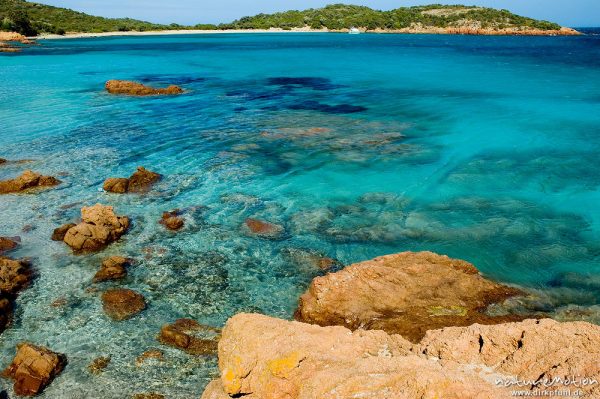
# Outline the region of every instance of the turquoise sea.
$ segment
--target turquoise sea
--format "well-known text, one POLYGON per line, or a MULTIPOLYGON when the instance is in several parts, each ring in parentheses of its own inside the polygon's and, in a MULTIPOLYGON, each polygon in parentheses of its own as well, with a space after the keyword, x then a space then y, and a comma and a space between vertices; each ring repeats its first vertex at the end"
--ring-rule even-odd
MULTIPOLYGON (((600 321, 600 36, 562 37, 479 37, 475 36, 302 34, 287 33, 128 37, 42 41, 18 55, 0 55, 0 158, 31 159, 31 163, 0 166, 0 179, 12 178, 27 168, 61 178, 63 185, 36 195, 7 195, 0 197, 0 236, 21 236, 22 246, 10 256, 31 258, 37 272, 34 284, 19 296, 14 324, 0 336, 0 369, 9 364, 17 341, 28 340, 68 355, 68 368, 47 388, 41 398, 125 398, 139 392, 159 392, 170 398, 199 398, 206 383, 217 374, 215 357, 192 357, 155 341, 160 326, 185 316, 219 328, 235 312, 258 312, 291 319, 299 296, 320 270, 310 263, 311 254, 327 255, 347 264, 405 250, 430 250, 471 261, 489 278, 523 287, 532 293, 531 300, 510 305, 521 311, 542 312, 556 317, 600 321), (100 202, 133 219, 133 227, 125 237, 99 254, 76 256, 62 243, 49 241, 53 228, 77 218, 81 207, 100 202), (117 285, 138 290, 148 299, 148 309, 126 322, 112 322, 103 314, 99 297, 102 289, 117 285), (147 196, 102 193, 102 181, 111 176, 129 176, 139 164, 166 176, 147 196), (178 97, 131 98, 107 95, 102 88, 108 79, 130 79, 157 86, 178 84, 187 92, 178 97), (93 285, 90 279, 108 255, 128 255, 138 260, 124 282, 93 285), (278 241, 249 237, 241 226, 249 216, 284 225, 287 234, 278 241), (163 211, 186 208, 186 229, 172 234, 157 223, 163 211), (165 351, 165 361, 136 366, 136 357, 152 347, 165 351), (104 373, 91 375, 86 366, 99 355, 113 358, 104 373)), ((11 382, 1 379, 0 388, 11 394, 11 382)))

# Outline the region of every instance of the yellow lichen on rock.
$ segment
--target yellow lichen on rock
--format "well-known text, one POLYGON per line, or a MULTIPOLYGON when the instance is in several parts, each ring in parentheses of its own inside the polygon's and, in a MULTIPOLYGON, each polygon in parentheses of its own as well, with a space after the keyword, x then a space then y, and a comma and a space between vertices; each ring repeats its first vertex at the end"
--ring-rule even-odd
POLYGON ((277 377, 284 378, 288 378, 289 374, 293 369, 297 368, 300 363, 304 358, 300 354, 298 351, 295 351, 284 357, 272 360, 268 362, 268 368, 272 375, 277 377))

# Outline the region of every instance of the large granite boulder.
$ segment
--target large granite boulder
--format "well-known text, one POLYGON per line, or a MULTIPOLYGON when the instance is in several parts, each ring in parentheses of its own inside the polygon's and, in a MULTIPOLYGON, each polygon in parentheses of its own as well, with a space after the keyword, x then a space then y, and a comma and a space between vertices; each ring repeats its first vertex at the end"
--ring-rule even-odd
POLYGON ((129 178, 110 178, 106 179, 103 185, 104 191, 109 192, 122 194, 125 193, 145 193, 149 191, 155 183, 163 177, 160 174, 150 171, 140 166, 136 170, 129 178))
POLYGON ((45 176, 27 169, 24 173, 16 178, 2 181, 0 181, 0 194, 4 194, 26 192, 33 191, 31 190, 51 187, 60 184, 59 180, 51 176, 45 176))
POLYGON ((20 396, 34 396, 42 392, 63 369, 66 364, 66 356, 53 352, 45 347, 37 346, 25 342, 18 344, 16 355, 12 362, 4 372, 4 375, 14 380, 14 393, 20 396))
POLYGON ((83 207, 81 211, 82 218, 82 222, 67 230, 64 236, 64 242, 68 245, 75 251, 98 251, 120 238, 128 229, 130 222, 128 217, 124 216, 117 216, 114 212, 113 207, 97 204, 90 207, 83 207))
POLYGON ((325 327, 281 320, 254 314, 239 314, 230 319, 225 326, 219 346, 219 368, 222 376, 208 385, 201 399, 224 399, 238 397, 250 399, 336 399, 341 398, 412 399, 416 398, 475 399, 505 399, 514 390, 552 390, 565 388, 565 384, 543 385, 544 377, 577 378, 588 378, 588 384, 581 387, 586 397, 597 397, 600 392, 600 384, 589 384, 590 379, 600 380, 600 365, 597 361, 600 349, 600 327, 585 322, 561 323, 550 320, 533 320, 489 326, 456 327, 429 332, 421 344, 414 345, 398 335, 390 335, 380 330, 358 330, 353 332, 340 326, 325 327), (512 384, 515 380, 532 380, 521 387, 512 384))
POLYGON ((482 277, 474 266, 467 262, 428 252, 405 252, 381 257, 351 265, 338 272, 315 278, 306 293, 301 296, 296 314, 298 320, 323 326, 340 325, 353 329, 382 329, 389 333, 397 333, 414 342, 422 338, 427 330, 451 326, 466 326, 474 323, 491 324, 524 319, 517 315, 492 316, 485 313, 487 306, 521 294, 520 290, 490 281, 482 277))
POLYGON ((175 85, 171 85, 165 88, 153 88, 136 82, 121 80, 108 80, 105 85, 105 89, 112 94, 118 94, 134 96, 170 95, 174 95, 183 93, 183 89, 175 85))
POLYGON ((120 321, 128 319, 141 312, 146 308, 146 304, 144 296, 137 292, 129 289, 119 289, 107 289, 102 295, 103 310, 112 320, 120 321))

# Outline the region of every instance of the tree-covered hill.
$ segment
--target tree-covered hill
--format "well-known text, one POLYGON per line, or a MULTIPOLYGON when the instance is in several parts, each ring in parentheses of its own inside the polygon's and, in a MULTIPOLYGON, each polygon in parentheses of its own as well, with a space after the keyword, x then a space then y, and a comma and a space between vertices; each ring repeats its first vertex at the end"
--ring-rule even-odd
POLYGON ((506 10, 501 10, 471 6, 453 6, 437 5, 404 7, 388 11, 380 11, 361 6, 338 4, 330 5, 323 8, 300 11, 295 10, 270 14, 260 14, 250 17, 245 17, 229 23, 216 26, 208 24, 192 26, 168 25, 155 24, 128 18, 116 19, 93 16, 67 9, 19 0, 0 0, 0 30, 16 31, 29 36, 41 33, 90 32, 163 30, 172 29, 260 29, 280 28, 284 29, 305 28, 339 30, 347 29, 354 26, 368 30, 388 30, 442 28, 491 29, 544 30, 557 30, 562 28, 556 24, 516 15, 506 10))
POLYGON ((525 28, 530 29, 551 30, 560 29, 559 25, 545 21, 541 21, 516 15, 506 10, 500 10, 480 7, 435 5, 398 8, 390 11, 380 11, 361 6, 336 4, 317 9, 310 9, 302 11, 289 11, 271 14, 261 14, 250 17, 245 17, 228 24, 222 25, 221 28, 236 29, 268 29, 273 27, 286 29, 299 28, 307 26, 315 29, 326 28, 332 30, 346 29, 353 26, 372 30, 379 29, 396 30, 416 26, 445 28, 450 27, 475 27, 485 29, 525 28))
POLYGON ((19 0, 0 0, 0 30, 16 31, 26 35, 34 35, 41 32, 62 34, 66 32, 101 32, 139 30, 137 31, 169 29, 173 27, 126 18, 120 19, 113 19, 93 16, 67 9, 19 0))

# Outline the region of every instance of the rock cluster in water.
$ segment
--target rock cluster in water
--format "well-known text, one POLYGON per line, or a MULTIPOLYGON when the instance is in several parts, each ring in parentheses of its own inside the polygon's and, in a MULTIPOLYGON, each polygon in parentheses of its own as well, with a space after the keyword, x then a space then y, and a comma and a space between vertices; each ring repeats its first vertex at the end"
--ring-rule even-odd
POLYGON ((168 230, 175 231, 179 230, 185 225, 184 219, 180 216, 181 212, 178 210, 172 210, 174 211, 164 212, 161 219, 159 223, 165 226, 168 230))
MULTIPOLYGON (((130 223, 129 218, 125 216, 119 216, 114 213, 113 207, 97 204, 90 207, 81 208, 82 222, 66 230, 63 240, 68 245, 75 251, 98 251, 120 238, 127 230, 130 223)), ((65 228, 64 225, 59 232, 55 231, 56 238, 59 238, 65 228)))
POLYGON ((0 52, 20 52, 22 47, 17 47, 10 43, 32 44, 33 42, 23 35, 16 32, 0 32, 0 52))
POLYGON ((129 178, 110 178, 106 179, 103 185, 103 189, 108 192, 123 194, 124 193, 144 193, 149 191, 154 183, 160 180, 162 176, 159 174, 148 170, 140 166, 129 178))
MULTIPOLYGON (((590 379, 600 379, 600 364, 596 361, 600 353, 600 327, 584 322, 560 323, 547 319, 487 326, 475 324, 469 327, 455 327, 430 331, 420 343, 413 344, 399 335, 389 334, 379 330, 353 332, 341 326, 324 327, 281 320, 257 314, 240 314, 227 321, 219 346, 219 366, 222 376, 208 385, 201 399, 225 399, 235 397, 251 399, 275 398, 298 399, 325 399, 362 397, 406 399, 423 398, 506 398, 513 389, 554 390, 565 385, 545 386, 540 381, 577 376, 590 379), (524 388, 509 387, 510 382, 518 380, 529 381, 524 388)), ((596 397, 600 392, 598 383, 581 387, 588 397, 596 397)))
POLYGON ((298 320, 323 326, 342 325, 351 329, 376 329, 401 335, 408 340, 416 341, 423 337, 428 330, 450 326, 465 326, 475 323, 492 324, 523 319, 517 315, 491 316, 485 313, 486 307, 522 293, 517 289, 492 282, 482 277, 474 266, 467 262, 428 252, 405 252, 397 254, 384 256, 349 266, 338 272, 315 278, 306 293, 301 296, 296 316, 298 320))
POLYGON ((34 396, 41 392, 63 369, 66 364, 66 356, 53 352, 45 347, 37 346, 24 342, 17 345, 17 352, 12 362, 4 372, 5 376, 14 380, 14 392, 20 396, 34 396))
POLYGON ((120 80, 108 80, 105 85, 105 89, 112 94, 119 94, 135 96, 169 95, 174 95, 183 93, 183 89, 176 85, 172 85, 165 88, 153 88, 136 82, 120 80))
POLYGON ((27 169, 23 174, 16 178, 2 181, 0 181, 0 194, 4 194, 25 192, 34 189, 51 187, 60 184, 60 181, 54 177, 50 176, 45 176, 27 169))

